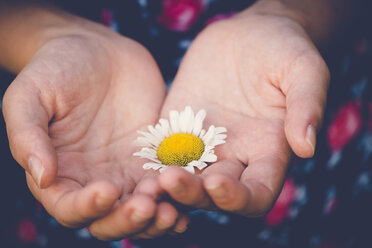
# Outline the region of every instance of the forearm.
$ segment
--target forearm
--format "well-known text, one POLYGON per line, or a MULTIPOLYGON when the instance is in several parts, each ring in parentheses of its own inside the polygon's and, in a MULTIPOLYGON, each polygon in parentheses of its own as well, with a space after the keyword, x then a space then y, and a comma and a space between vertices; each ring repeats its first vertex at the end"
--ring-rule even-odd
POLYGON ((282 16, 286 16, 295 20, 303 27, 315 44, 322 45, 326 43, 340 31, 345 30, 345 26, 351 23, 360 6, 360 0, 280 0, 258 0, 251 10, 261 14, 272 14, 282 16))
POLYGON ((81 34, 85 32, 89 32, 89 28, 83 28, 91 23, 89 22, 59 10, 51 6, 48 6, 37 3, 9 3, 13 1, 0 1, 0 66, 14 73, 18 73, 28 62, 37 50, 48 40, 65 35, 81 34))

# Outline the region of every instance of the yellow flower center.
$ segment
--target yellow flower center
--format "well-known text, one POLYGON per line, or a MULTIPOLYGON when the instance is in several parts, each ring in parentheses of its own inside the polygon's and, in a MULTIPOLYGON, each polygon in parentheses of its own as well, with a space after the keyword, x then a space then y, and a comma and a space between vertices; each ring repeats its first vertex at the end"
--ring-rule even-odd
POLYGON ((167 165, 172 165, 187 166, 188 163, 194 160, 198 160, 202 155, 204 151, 204 144, 201 139, 196 136, 192 134, 186 133, 178 133, 169 136, 162 141, 158 148, 157 155, 162 164, 167 165))

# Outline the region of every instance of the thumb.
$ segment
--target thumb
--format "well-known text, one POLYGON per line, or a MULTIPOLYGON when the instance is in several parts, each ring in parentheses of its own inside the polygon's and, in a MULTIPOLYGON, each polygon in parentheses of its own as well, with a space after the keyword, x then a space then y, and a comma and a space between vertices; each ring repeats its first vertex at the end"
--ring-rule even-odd
POLYGON ((299 156, 305 158, 312 157, 315 151, 316 141, 316 133, 321 124, 326 103, 327 91, 330 78, 330 73, 324 61, 319 55, 314 58, 307 58, 299 63, 297 63, 291 68, 286 81, 287 86, 284 92, 286 95, 286 100, 287 112, 285 120, 285 133, 288 141, 293 151, 299 156))
POLYGON ((41 90, 36 87, 29 81, 20 75, 11 83, 3 98, 3 112, 11 151, 14 158, 32 177, 35 182, 41 189, 49 186, 53 183, 57 173, 57 159, 55 150, 51 140, 48 134, 48 123, 51 117, 46 108, 44 108, 41 90))

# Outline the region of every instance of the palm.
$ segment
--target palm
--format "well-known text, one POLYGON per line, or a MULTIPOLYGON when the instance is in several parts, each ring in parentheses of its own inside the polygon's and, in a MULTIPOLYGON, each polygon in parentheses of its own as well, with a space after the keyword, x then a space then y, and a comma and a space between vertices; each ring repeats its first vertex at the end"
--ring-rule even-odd
MULTIPOLYGON (((115 184, 123 191, 122 196, 130 193, 143 175, 143 170, 138 160, 132 159, 132 154, 135 148, 132 144, 136 130, 144 126, 155 122, 164 96, 162 80, 157 70, 156 64, 151 61, 146 61, 147 57, 141 57, 141 53, 135 59, 127 51, 126 58, 130 57, 132 65, 128 66, 129 62, 124 59, 118 61, 113 58, 107 58, 97 55, 93 58, 88 59, 94 63, 79 65, 78 61, 73 66, 78 73, 69 73, 74 77, 55 82, 60 88, 57 98, 63 99, 61 105, 67 105, 60 109, 56 109, 55 116, 49 128, 49 134, 56 149, 58 160, 58 176, 70 179, 80 184, 85 185, 97 180, 107 180, 115 184), (74 85, 75 90, 65 84, 74 85), (72 101, 72 99, 79 99, 79 101, 72 101)), ((80 50, 78 55, 75 51, 68 51, 83 60, 88 56, 84 53, 89 51, 80 50)), ((54 74, 46 76, 55 78, 54 74)), ((65 66, 70 67, 70 63, 65 66)))
MULTIPOLYGON (((49 187, 40 191, 29 174, 27 179, 31 191, 60 222, 69 226, 79 226, 91 221, 90 218, 67 214, 76 203, 76 198, 83 197, 94 199, 97 192, 105 192, 110 197, 118 196, 122 201, 127 200, 144 175, 141 162, 131 156, 135 149, 132 145, 137 130, 157 120, 165 92, 164 84, 157 66, 149 54, 135 42, 122 38, 104 47, 98 41, 75 37, 51 40, 41 48, 11 87, 15 88, 24 81, 31 82, 29 86, 20 85, 24 89, 38 93, 43 107, 41 111, 36 104, 32 110, 42 122, 49 121, 48 133, 56 154, 58 167, 55 182, 49 187)), ((83 208, 78 211, 83 211, 90 203, 81 203, 83 208)), ((35 95, 28 93, 32 97, 26 100, 33 101, 35 95)), ((91 215, 103 214, 101 210, 91 215)), ((121 236, 113 232, 112 237, 121 236)), ((91 206, 89 211, 94 211, 91 206)))
MULTIPOLYGON (((228 174, 229 178, 219 178, 219 182, 226 181, 224 186, 230 185, 231 195, 230 199, 240 191, 231 186, 231 178, 240 180, 243 184, 238 186, 246 190, 243 198, 248 201, 237 203, 237 200, 219 202, 212 196, 214 203, 226 210, 231 210, 246 215, 259 215, 268 210, 279 191, 287 166, 289 154, 289 148, 285 135, 284 129, 287 107, 287 100, 285 92, 290 80, 287 69, 299 62, 309 54, 317 54, 315 48, 307 41, 305 36, 294 35, 297 25, 283 25, 278 17, 270 18, 251 15, 250 20, 236 18, 218 23, 202 32, 191 46, 182 63, 166 102, 163 111, 165 115, 170 109, 181 109, 186 105, 192 103, 195 109, 204 108, 207 112, 206 125, 214 125, 227 127, 228 133, 227 142, 216 150, 220 162, 215 163, 202 172, 206 175, 215 174, 228 174), (242 165, 249 165, 245 169, 242 165), (254 22, 254 26, 249 25, 254 22)), ((194 192, 193 199, 177 198, 183 203, 199 206, 211 206, 203 199, 194 192)), ((170 187, 164 175, 161 182, 165 188, 170 187)), ((183 175, 183 181, 195 180, 183 175)), ((200 188, 193 191, 203 192, 200 188)))

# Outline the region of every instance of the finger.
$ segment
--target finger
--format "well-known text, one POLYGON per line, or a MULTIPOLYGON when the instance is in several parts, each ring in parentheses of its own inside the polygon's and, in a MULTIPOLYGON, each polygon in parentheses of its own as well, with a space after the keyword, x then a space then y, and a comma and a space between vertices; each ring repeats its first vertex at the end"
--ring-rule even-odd
MULTIPOLYGON (((172 227, 172 228, 167 230, 166 234, 173 235, 181 234, 182 233, 186 231, 190 220, 187 214, 179 213, 177 220, 176 218, 176 222, 172 227)), ((146 239, 153 238, 155 237, 146 233, 142 233, 137 235, 134 238, 146 239)))
POLYGON ((43 205, 50 214, 61 224, 68 227, 80 227, 89 223, 93 220, 102 216, 112 209, 113 205, 117 202, 120 195, 120 190, 114 185, 108 182, 103 181, 99 182, 95 182, 83 187, 79 184, 69 179, 56 179, 55 183, 45 189, 39 189, 32 179, 30 175, 27 175, 28 183, 30 189, 35 196, 43 205))
POLYGON ((192 207, 199 208, 211 208, 213 205, 205 191, 202 184, 202 180, 198 175, 192 174, 181 168, 174 166, 172 166, 160 174, 158 179, 161 187, 168 192, 171 197, 178 202, 192 207))
POLYGON ((178 216, 178 212, 175 208, 174 206, 167 202, 162 202, 158 204, 157 212, 153 224, 149 226, 145 232, 135 236, 138 238, 151 238, 158 237, 162 235, 163 235, 176 224, 178 216))
POLYGON ((178 218, 177 222, 174 227, 174 229, 173 229, 176 234, 180 234, 185 232, 187 229, 188 225, 190 221, 190 220, 188 216, 184 214, 180 214, 179 218, 178 218))
POLYGON ((144 178, 139 182, 134 190, 133 194, 141 194, 146 195, 150 197, 155 200, 158 200, 165 192, 163 188, 162 189, 156 177, 152 176, 149 176, 144 178))
POLYGON ((301 157, 306 158, 313 156, 316 144, 316 130, 320 127, 326 102, 327 90, 330 78, 328 69, 325 63, 320 56, 312 56, 312 57, 301 60, 293 66, 286 79, 288 87, 284 90, 286 95, 287 113, 285 121, 285 130, 286 136, 291 147, 296 154, 301 157))
MULTIPOLYGON (((190 222, 190 221, 189 217, 185 214, 180 213, 179 218, 178 218, 176 223, 172 230, 171 230, 166 234, 172 235, 176 235, 184 233, 187 229, 190 222)), ((137 236, 134 237, 143 239, 154 238, 149 235, 145 234, 140 234, 137 236)))
MULTIPOLYGON (((288 159, 284 156, 283 158, 274 156, 266 156, 255 161, 251 161, 248 166, 241 175, 240 182, 233 174, 216 173, 212 173, 207 176, 204 181, 204 185, 209 195, 217 206, 224 210, 233 212, 247 216, 260 216, 267 212, 271 207, 277 195, 278 195, 283 182, 286 169, 286 164, 288 159)), ((223 161, 219 162, 220 167, 227 166, 228 161, 223 161)))
POLYGON ((207 167, 202 173, 202 174, 205 178, 206 176, 219 173, 220 174, 228 175, 232 178, 234 178, 239 179, 241 175, 245 168, 245 167, 242 163, 238 161, 226 160, 221 160, 207 167))
POLYGON ((223 161, 219 161, 208 167, 203 171, 204 179, 203 185, 205 188, 209 196, 212 200, 216 206, 223 210, 233 211, 237 211, 240 206, 240 199, 235 199, 244 197, 247 192, 241 192, 245 188, 241 189, 242 185, 239 180, 239 179, 245 167, 240 163, 236 161, 225 160, 223 161), (230 202, 230 198, 234 198, 234 202, 230 202))
POLYGON ((108 215, 94 222, 89 226, 89 230, 92 235, 97 238, 101 240, 113 240, 129 236, 137 233, 145 229, 151 222, 156 213, 156 203, 152 199, 147 196, 141 195, 134 195, 125 202, 121 204, 108 215))
POLYGON ((41 93, 30 85, 33 85, 21 76, 18 76, 5 93, 3 101, 3 113, 6 124, 10 147, 12 154, 15 159, 26 171, 32 175, 34 181, 39 187, 44 188, 51 185, 56 176, 57 170, 57 161, 55 149, 48 135, 48 123, 51 117, 44 106, 41 100, 41 93))
POLYGON ((220 176, 222 181, 228 180, 232 181, 230 187, 232 188, 236 187, 240 185, 239 179, 245 167, 244 168, 243 164, 237 161, 226 160, 224 161, 220 161, 213 164, 206 168, 202 173, 204 177, 203 187, 205 188, 210 199, 213 201, 213 205, 220 207, 222 207, 217 205, 216 199, 224 198, 223 197, 216 187, 215 182, 209 180, 212 174, 212 178, 220 176), (213 195, 209 194, 213 191, 213 195))

